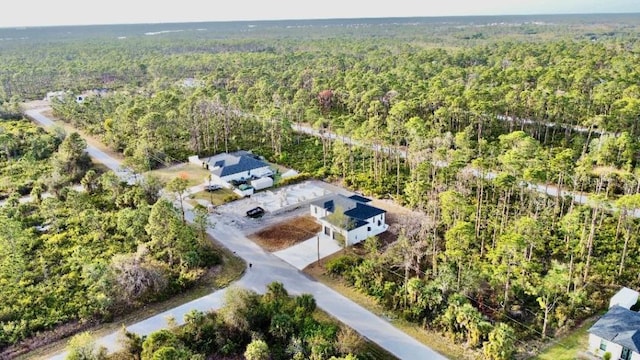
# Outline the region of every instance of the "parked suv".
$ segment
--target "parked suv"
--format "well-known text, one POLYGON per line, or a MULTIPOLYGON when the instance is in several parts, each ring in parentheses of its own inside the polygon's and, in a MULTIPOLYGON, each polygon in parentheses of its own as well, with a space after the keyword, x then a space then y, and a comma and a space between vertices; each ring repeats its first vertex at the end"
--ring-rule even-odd
POLYGON ((223 188, 219 185, 215 184, 210 184, 212 185, 206 185, 204 188, 205 191, 210 192, 211 192, 222 189, 223 188))
POLYGON ((260 207, 256 207, 247 211, 246 214, 248 217, 255 218, 259 218, 263 216, 265 212, 265 210, 264 209, 260 207))

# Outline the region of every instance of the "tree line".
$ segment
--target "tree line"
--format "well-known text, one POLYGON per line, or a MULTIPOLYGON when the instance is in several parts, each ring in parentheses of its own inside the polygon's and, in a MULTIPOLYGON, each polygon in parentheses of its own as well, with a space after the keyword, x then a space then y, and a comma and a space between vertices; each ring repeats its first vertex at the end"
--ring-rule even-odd
MULTIPOLYGON (((0 208, 0 288, 4 300, 0 308, 0 348, 5 356, 16 355, 25 348, 15 345, 36 334, 61 327, 73 332, 99 321, 105 321, 148 302, 165 298, 195 284, 208 268, 220 262, 220 256, 202 234, 206 229, 206 209, 197 209, 195 226, 186 224, 178 209, 158 194, 164 185, 158 180, 151 178, 132 186, 123 183, 113 172, 99 173, 93 169, 84 150, 86 143, 77 133, 70 134, 60 141, 52 134, 48 134, 27 120, 0 123, 3 128, 20 129, 15 142, 8 143, 10 161, 21 158, 29 164, 34 164, 34 152, 48 155, 48 165, 39 165, 41 172, 34 181, 30 192, 32 202, 19 202, 15 191, 0 208), (82 191, 71 189, 70 184, 82 184, 82 191), (44 192, 50 192, 55 196, 43 197, 44 192)), ((24 172, 21 177, 28 180, 31 174, 24 172)), ((53 333, 47 341, 61 335, 53 333)))
POLYGON ((340 325, 331 319, 318 317, 315 300, 310 294, 290 296, 281 283, 275 282, 268 285, 263 296, 251 290, 234 287, 228 288, 221 310, 205 312, 193 311, 185 315, 184 324, 180 326, 172 325, 167 329, 160 330, 143 337, 124 331, 121 338, 122 350, 106 355, 106 350, 95 345, 88 333, 76 336, 69 342, 67 359, 169 359, 242 358, 252 360, 285 359, 322 359, 343 360, 394 358, 389 354, 368 346, 365 340, 351 329, 340 325))

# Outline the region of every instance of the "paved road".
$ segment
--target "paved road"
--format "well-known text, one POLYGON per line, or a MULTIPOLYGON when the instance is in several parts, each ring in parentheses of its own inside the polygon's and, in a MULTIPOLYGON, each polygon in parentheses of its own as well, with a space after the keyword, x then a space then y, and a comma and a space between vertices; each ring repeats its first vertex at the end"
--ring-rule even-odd
MULTIPOLYGON (((399 154, 401 158, 406 159, 408 155, 406 148, 399 148, 378 144, 373 144, 343 135, 339 135, 333 132, 326 130, 319 130, 305 124, 295 123, 291 125, 294 131, 318 137, 329 139, 333 141, 340 141, 346 144, 365 147, 368 147, 375 151, 390 154, 399 154)), ((496 115, 496 118, 501 121, 528 124, 541 124, 547 127, 559 127, 564 129, 568 128, 576 132, 585 133, 589 132, 600 135, 618 135, 604 130, 593 129, 577 125, 558 124, 550 122, 542 122, 530 119, 518 118, 502 115, 496 115)), ((573 199, 574 202, 581 204, 591 204, 588 195, 557 188, 557 187, 551 184, 536 184, 524 182, 523 186, 554 197, 561 196, 567 196, 573 199)), ((484 172, 485 179, 493 179, 498 176, 496 172, 484 172)), ((256 116, 239 110, 235 110, 235 114, 239 116, 252 117, 256 116)), ((446 161, 439 160, 434 162, 434 165, 438 167, 445 167, 449 165, 446 161)), ((468 170, 475 176, 481 176, 478 169, 472 168, 468 170)), ((636 209, 633 213, 635 217, 640 217, 640 209, 636 209)), ((609 205, 606 207, 613 210, 616 208, 609 205)))
MULTIPOLYGON (((295 123, 291 125, 294 131, 335 141, 340 141, 346 144, 365 147, 368 147, 375 151, 390 154, 399 154, 401 158, 406 159, 409 154, 405 148, 399 148, 378 144, 373 144, 343 135, 339 135, 333 132, 326 130, 319 130, 305 124, 295 123)), ((575 202, 581 204, 591 204, 588 195, 557 188, 557 187, 551 184, 537 184, 522 182, 522 186, 554 197, 561 196, 568 196, 575 202)), ((552 127, 571 128, 573 131, 585 133, 590 131, 600 135, 605 134, 616 135, 602 130, 591 129, 576 125, 573 126, 548 122, 543 122, 543 126, 552 127)), ((529 124, 536 124, 540 122, 534 120, 517 118, 497 114, 496 118, 502 121, 529 124)), ((490 171, 484 173, 485 178, 490 180, 496 178, 498 173, 490 171)), ((450 163, 440 160, 433 163, 436 167, 446 167, 450 163)), ((478 169, 471 168, 467 170, 475 176, 482 176, 478 169)), ((235 111, 238 116, 245 116, 256 117, 253 115, 239 111, 235 111)), ((640 217, 640 209, 636 209, 633 213, 635 217, 640 217)), ((609 205, 607 208, 614 210, 615 208, 609 205)))
MULTIPOLYGON (((563 189, 551 184, 539 184, 523 182, 519 185, 553 197, 567 197, 571 198, 573 202, 580 204, 591 205, 593 204, 588 194, 570 191, 563 189)), ((366 146, 365 143, 359 140, 329 132, 325 130, 321 131, 305 125, 296 124, 291 126, 295 131, 304 133, 315 136, 322 137, 336 141, 340 141, 348 144, 360 146, 366 146)), ((401 158, 406 158, 407 154, 406 150, 399 150, 395 148, 381 145, 371 145, 371 149, 391 154, 400 153, 401 158)), ((491 180, 497 177, 498 173, 492 171, 484 172, 484 174, 478 169, 468 167, 466 171, 479 178, 484 175, 485 179, 491 180)), ((436 167, 446 167, 450 163, 440 160, 433 163, 436 167)), ((610 203, 605 203, 605 208, 609 211, 615 211, 617 208, 610 203)), ((632 213, 633 216, 640 218, 640 209, 636 209, 632 213)), ((574 131, 581 131, 581 128, 575 127, 574 131)), ((533 120, 528 120, 524 119, 530 123, 534 123, 533 120)), ((607 133, 599 130, 598 134, 607 133)), ((548 126, 554 126, 550 122, 548 126)))
POLYGON ((557 127, 563 129, 570 129, 575 132, 582 133, 590 133, 601 135, 605 134, 612 135, 616 135, 616 134, 602 130, 582 126, 578 125, 560 124, 552 122, 537 121, 535 120, 502 115, 497 115, 496 118, 501 121, 510 122, 518 124, 535 125, 542 125, 550 128, 557 127))
MULTIPOLYGON (((127 169, 122 166, 119 160, 113 158, 96 147, 88 145, 86 151, 96 161, 101 163, 113 171, 124 181, 130 184, 134 183, 136 180, 136 176, 132 171, 127 169)), ((38 109, 34 109, 25 111, 25 114, 45 128, 50 128, 56 125, 54 122, 42 114, 43 111, 51 109, 49 108, 42 108, 38 109)))
MULTIPOLYGON (((401 359, 431 359, 438 360, 446 358, 396 328, 386 321, 368 311, 331 289, 309 277, 276 256, 265 251, 247 238, 236 227, 215 221, 221 216, 213 214, 210 219, 216 224, 215 228, 208 229, 208 233, 253 266, 233 285, 264 293, 267 284, 276 281, 282 282, 290 293, 296 295, 307 293, 315 297, 317 306, 401 359)), ((223 289, 135 324, 127 325, 128 330, 143 335, 167 327, 167 317, 174 317, 178 324, 183 323, 183 315, 192 310, 206 311, 220 308, 226 290, 223 289)), ((87 145, 87 152, 98 161, 103 162, 106 166, 115 171, 124 179, 130 179, 131 172, 122 168, 120 162, 91 145, 87 145)), ((96 340, 111 351, 118 349, 118 332, 96 340)), ((29 110, 27 115, 45 127, 54 126, 53 122, 41 114, 41 110, 29 110)), ((190 208, 186 210, 187 221, 193 221, 193 214, 190 208)), ((51 359, 65 359, 66 352, 52 356, 51 359)))

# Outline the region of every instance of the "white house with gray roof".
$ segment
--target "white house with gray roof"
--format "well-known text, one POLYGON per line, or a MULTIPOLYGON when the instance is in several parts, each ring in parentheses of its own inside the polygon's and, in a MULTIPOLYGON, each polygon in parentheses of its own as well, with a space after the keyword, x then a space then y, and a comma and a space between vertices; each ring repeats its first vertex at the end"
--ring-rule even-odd
POLYGON ((385 217, 386 211, 370 205, 371 200, 358 195, 353 195, 349 197, 342 195, 333 195, 331 196, 322 198, 311 203, 310 208, 311 215, 315 217, 322 226, 322 233, 326 236, 341 242, 346 240, 346 245, 348 246, 359 243, 372 236, 379 235, 388 229, 388 225, 385 222, 385 217))
POLYGON ((589 334, 589 351, 599 357, 604 357, 605 352, 611 353, 611 359, 618 360, 640 360, 640 313, 629 309, 637 303, 639 294, 637 291, 624 287, 611 299, 609 311, 604 315, 588 330, 589 334))
POLYGON ((269 165, 259 157, 246 151, 238 151, 231 153, 223 153, 207 158, 200 159, 196 157, 189 158, 190 162, 200 165, 208 169, 216 182, 222 182, 227 183, 233 180, 247 180, 253 178, 260 178, 274 174, 269 165))

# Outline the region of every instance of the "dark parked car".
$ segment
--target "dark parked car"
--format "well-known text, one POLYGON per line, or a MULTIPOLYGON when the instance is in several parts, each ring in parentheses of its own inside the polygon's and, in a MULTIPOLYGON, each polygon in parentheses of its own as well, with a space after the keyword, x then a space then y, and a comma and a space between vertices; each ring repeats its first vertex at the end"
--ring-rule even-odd
POLYGON ((211 185, 206 185, 204 189, 205 191, 210 192, 211 192, 222 189, 221 185, 213 184, 211 185))
POLYGON ((234 179, 230 181, 230 184, 236 187, 238 187, 240 185, 245 184, 248 182, 245 180, 236 180, 234 179))
POLYGON ((248 217, 255 218, 259 218, 263 216, 265 212, 265 210, 264 209, 260 207, 256 207, 247 211, 246 214, 248 217))

